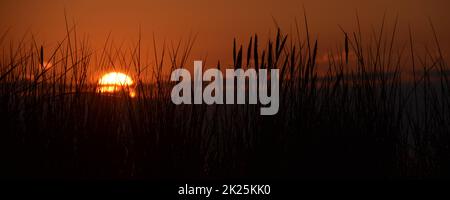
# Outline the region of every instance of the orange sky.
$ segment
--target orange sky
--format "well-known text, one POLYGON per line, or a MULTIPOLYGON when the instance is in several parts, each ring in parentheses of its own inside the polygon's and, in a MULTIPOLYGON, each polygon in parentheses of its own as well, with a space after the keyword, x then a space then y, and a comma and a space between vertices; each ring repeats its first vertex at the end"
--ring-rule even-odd
MULTIPOLYGON (((96 48, 100 48, 109 32, 116 41, 135 41, 141 24, 144 46, 151 46, 152 32, 161 44, 164 39, 168 41, 176 41, 181 38, 186 38, 190 32, 199 34, 192 53, 192 59, 203 59, 207 54, 210 65, 217 62, 218 58, 227 64, 231 64, 231 50, 233 37, 246 44, 251 34, 258 33, 264 38, 269 32, 274 33, 273 16, 287 33, 293 24, 295 18, 302 19, 302 4, 306 8, 313 37, 318 37, 321 52, 326 53, 326 49, 341 43, 342 37, 338 24, 348 30, 354 30, 356 9, 359 14, 364 27, 368 32, 371 27, 379 27, 384 11, 387 11, 387 18, 391 25, 397 12, 400 17, 400 29, 404 30, 411 24, 419 42, 431 41, 427 17, 431 18, 437 28, 444 49, 450 49, 450 11, 450 0, 378 0, 374 1, 360 0, 216 0, 131 0, 124 1, 112 0, 64 0, 60 1, 52 0, 1 0, 0 5, 0 30, 5 30, 11 26, 11 35, 20 37, 25 30, 31 30, 45 45, 51 45, 64 37, 64 7, 70 19, 78 23, 78 32, 88 34, 92 45, 96 48)), ((403 31, 401 37, 405 38, 407 32, 403 31)))

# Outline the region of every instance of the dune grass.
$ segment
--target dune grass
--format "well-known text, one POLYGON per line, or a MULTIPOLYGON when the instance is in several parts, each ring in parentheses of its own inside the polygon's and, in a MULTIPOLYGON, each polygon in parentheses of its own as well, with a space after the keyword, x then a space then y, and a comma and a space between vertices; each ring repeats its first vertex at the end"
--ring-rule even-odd
MULTIPOLYGON (((45 178, 51 177, 68 178, 187 178, 272 177, 285 178, 308 177, 391 177, 449 177, 450 167, 450 126, 449 68, 442 55, 436 34, 432 35, 438 54, 417 55, 412 30, 407 47, 397 44, 397 22, 390 32, 384 25, 366 41, 359 26, 355 32, 342 31, 342 47, 330 52, 325 64, 318 65, 319 41, 311 39, 305 16, 304 31, 299 24, 294 32, 288 35, 278 30, 274 38, 265 44, 254 34, 246 47, 233 42, 233 68, 280 69, 280 110, 276 116, 259 116, 259 105, 174 105, 170 100, 170 90, 174 84, 164 72, 186 66, 195 37, 158 49, 154 38, 154 63, 142 59, 140 36, 138 42, 129 49, 114 45, 108 37, 102 51, 92 51, 87 40, 77 37, 75 26, 66 25, 67 35, 54 49, 48 49, 36 43, 33 36, 25 37, 16 44, 6 44, 7 32, 1 37, 2 55, 0 62, 0 110, 2 177, 45 178), (88 80, 93 70, 113 70, 116 63, 127 66, 126 72, 134 75, 138 91, 136 98, 130 98, 125 92, 113 97, 95 93, 96 85, 88 80), (143 77, 153 77, 154 83, 143 82, 143 77)), ((224 69, 218 61, 217 68, 224 69)))

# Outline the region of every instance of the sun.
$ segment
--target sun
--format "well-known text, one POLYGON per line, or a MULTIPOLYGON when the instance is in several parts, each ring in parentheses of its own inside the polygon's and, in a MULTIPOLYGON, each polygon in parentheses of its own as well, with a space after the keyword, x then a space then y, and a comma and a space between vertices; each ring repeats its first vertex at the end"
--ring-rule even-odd
POLYGON ((136 95, 135 91, 134 90, 134 82, 131 77, 123 73, 119 72, 110 72, 105 74, 99 78, 97 91, 100 93, 104 93, 111 94, 118 93, 122 91, 124 91, 128 92, 130 97, 135 97, 136 95))
POLYGON ((101 77, 99 80, 99 85, 114 85, 125 86, 129 86, 133 85, 134 82, 133 81, 129 76, 123 73, 117 72, 109 72, 101 77))

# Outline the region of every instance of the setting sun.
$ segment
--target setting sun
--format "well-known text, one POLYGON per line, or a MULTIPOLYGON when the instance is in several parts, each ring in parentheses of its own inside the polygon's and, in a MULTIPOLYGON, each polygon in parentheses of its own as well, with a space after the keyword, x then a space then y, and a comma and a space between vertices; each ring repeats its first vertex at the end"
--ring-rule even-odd
POLYGON ((132 86, 134 85, 134 81, 127 75, 123 73, 117 72, 110 72, 106 74, 105 74, 99 79, 98 83, 99 87, 98 87, 97 91, 101 93, 116 93, 121 91, 124 90, 129 92, 130 97, 135 97, 136 94, 132 86))
POLYGON ((99 85, 115 85, 126 86, 130 86, 133 84, 133 80, 127 75, 123 73, 117 72, 111 72, 102 76, 99 81, 99 85))

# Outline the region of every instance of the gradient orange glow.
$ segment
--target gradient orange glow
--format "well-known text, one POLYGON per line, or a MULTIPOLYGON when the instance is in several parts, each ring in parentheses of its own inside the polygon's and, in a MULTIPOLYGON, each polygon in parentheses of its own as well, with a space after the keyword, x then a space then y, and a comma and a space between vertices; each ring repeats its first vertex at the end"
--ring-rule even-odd
MULTIPOLYGON (((258 33, 261 41, 265 41, 269 36, 274 37, 275 31, 274 18, 283 31, 290 36, 296 36, 295 20, 299 21, 300 31, 304 31, 303 18, 303 5, 306 10, 309 22, 312 38, 319 38, 319 54, 328 55, 328 49, 333 49, 342 42, 342 33, 339 26, 350 32, 356 31, 356 13, 359 13, 363 34, 370 36, 373 30, 379 29, 384 13, 386 14, 387 27, 392 27, 397 13, 399 17, 399 38, 408 38, 408 26, 412 28, 416 42, 421 44, 432 41, 428 19, 432 20, 439 34, 442 44, 450 44, 450 11, 450 0, 380 0, 374 1, 362 0, 248 0, 244 1, 236 0, 220 0, 216 1, 200 0, 131 0, 127 1, 113 0, 42 0, 38 1, 26 0, 1 0, 0 5, 0 33, 11 26, 10 34, 20 39, 26 31, 32 31, 42 44, 46 47, 54 47, 66 34, 64 11, 65 9, 69 23, 76 22, 78 33, 87 35, 93 48, 101 50, 109 33, 113 39, 119 43, 135 42, 141 30, 143 50, 148 47, 152 49, 152 37, 154 33, 159 49, 164 42, 177 44, 179 40, 186 40, 190 33, 199 35, 191 52, 192 58, 189 62, 207 57, 208 61, 207 65, 214 64, 219 60, 225 65, 232 65, 231 52, 234 37, 238 43, 247 44, 251 35, 258 33)), ((444 50, 450 51, 449 45, 443 45, 444 50)))

